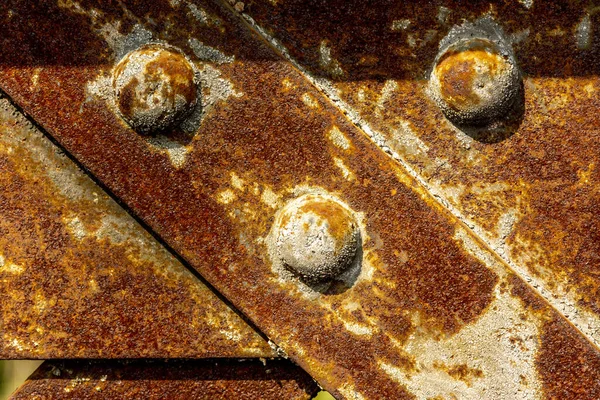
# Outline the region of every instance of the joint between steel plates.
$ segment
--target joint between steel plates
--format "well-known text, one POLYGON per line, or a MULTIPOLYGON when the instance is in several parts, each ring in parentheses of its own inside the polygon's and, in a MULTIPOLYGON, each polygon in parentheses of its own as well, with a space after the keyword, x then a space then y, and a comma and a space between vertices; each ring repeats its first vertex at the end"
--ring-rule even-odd
POLYGON ((600 344, 592 338, 592 332, 584 326, 576 323, 566 316, 569 312, 565 305, 554 301, 551 293, 543 287, 543 283, 536 281, 531 275, 527 274, 514 262, 503 256, 483 238, 483 229, 474 223, 468 223, 466 218, 457 208, 453 206, 413 168, 396 152, 388 145, 386 139, 378 132, 342 99, 336 94, 335 90, 329 83, 326 78, 315 77, 295 59, 291 56, 286 47, 264 29, 247 13, 237 11, 232 5, 225 0, 218 0, 222 5, 239 18, 239 20, 260 37, 280 56, 287 61, 309 82, 330 101, 332 105, 342 113, 347 119, 370 139, 381 151, 389 156, 425 190, 428 195, 448 213, 460 223, 480 245, 491 253, 499 262, 522 279, 533 291, 539 295, 596 349, 600 350, 600 344))
POLYGON ((242 312, 237 308, 221 293, 196 270, 189 265, 186 260, 182 257, 151 228, 126 204, 119 198, 104 184, 99 180, 75 157, 63 146, 42 126, 25 111, 10 95, 0 88, 0 99, 6 99, 18 112, 22 114, 33 127, 38 130, 55 146, 63 153, 88 177, 129 215, 164 248, 172 255, 197 279, 205 286, 222 302, 232 311, 236 314, 259 335, 273 347, 276 353, 287 359, 287 355, 242 312))

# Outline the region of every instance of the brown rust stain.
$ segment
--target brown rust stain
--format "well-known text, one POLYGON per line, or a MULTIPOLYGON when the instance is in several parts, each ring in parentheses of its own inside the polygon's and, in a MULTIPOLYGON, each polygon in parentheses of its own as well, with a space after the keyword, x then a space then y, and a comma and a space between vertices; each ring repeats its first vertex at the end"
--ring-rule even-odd
POLYGON ((543 393, 546 400, 594 400, 600 398, 600 356, 595 348, 589 343, 581 340, 577 331, 563 319, 556 317, 549 320, 544 324, 541 339, 541 347, 536 362, 539 374, 543 384, 543 393))
POLYGON ((101 362, 78 361, 46 362, 9 398, 13 400, 37 398, 68 399, 103 399, 126 398, 162 399, 274 399, 307 400, 312 398, 318 390, 317 386, 307 374, 289 361, 269 361, 264 365, 258 361, 218 360, 180 361, 161 362, 157 361, 101 362))
POLYGON ((508 281, 511 287, 510 291, 511 295, 518 298, 522 301, 525 308, 529 309, 537 313, 547 310, 547 305, 542 299, 542 298, 534 294, 528 286, 520 278, 513 274, 512 273, 509 277, 508 281))
POLYGON ((471 225, 481 228, 482 237, 522 274, 533 276, 539 284, 552 293, 549 298, 568 298, 568 315, 576 320, 581 311, 587 315, 574 323, 583 330, 588 315, 593 319, 595 327, 586 332, 599 344, 598 328, 600 324, 599 232, 596 215, 600 212, 599 187, 600 124, 597 111, 600 106, 600 37, 597 32, 600 15, 591 5, 579 1, 537 2, 529 9, 516 2, 497 3, 444 1, 428 4, 407 4, 388 1, 374 4, 355 1, 320 4, 291 0, 274 3, 262 0, 249 1, 246 12, 285 46, 291 55, 315 76, 328 76, 319 63, 319 44, 325 39, 331 46, 331 56, 337 60, 346 78, 332 80, 338 95, 373 129, 385 137, 386 143, 471 225), (525 76, 523 114, 504 130, 462 131, 451 125, 428 96, 426 79, 435 59, 439 43, 451 27, 489 14, 501 25, 513 43, 518 66, 525 76), (587 15, 590 22, 589 47, 578 49, 581 23, 587 15), (359 61, 368 54, 379 60, 376 64, 364 66, 359 61), (405 29, 391 30, 395 20, 408 22, 405 29), (417 151, 412 145, 416 140, 422 145, 417 151), (395 90, 386 94, 391 85, 395 90))
MULTIPOLYGON (((520 299, 525 307, 533 312, 530 316, 537 320, 541 333, 536 358, 536 369, 542 385, 541 390, 544 399, 559 400, 592 400, 600 397, 600 355, 596 347, 582 337, 580 333, 567 321, 547 305, 540 296, 533 294, 528 286, 513 274, 509 279, 511 294, 520 299)), ((524 314, 522 318, 528 318, 524 314)))
MULTIPOLYGON (((7 69, 1 84, 30 111, 35 107, 35 117, 177 251, 248 315, 260 328, 331 391, 342 397, 343 386, 350 384, 369 398, 413 398, 406 390, 378 367, 378 359, 400 366, 407 365, 407 357, 399 348, 413 329, 412 316, 419 316, 422 331, 437 337, 450 336, 478 318, 492 300, 497 276, 452 240, 456 223, 429 206, 409 187, 416 184, 406 177, 408 187, 396 178, 403 173, 328 105, 317 115, 302 103, 297 93, 309 92, 316 98, 321 97, 286 63, 282 62, 238 25, 229 22, 219 31, 213 29, 198 36, 226 54, 233 54, 238 62, 218 66, 222 77, 229 80, 242 95, 207 112, 186 164, 176 171, 164 155, 151 152, 141 138, 119 123, 103 100, 85 101, 84 84, 112 66, 100 64, 94 69, 79 70, 76 74, 59 69, 42 70, 39 80, 53 76, 29 92, 21 90, 31 78, 28 69, 7 69), (230 186, 229 179, 232 170, 245 181, 269 187, 276 193, 285 194, 298 185, 321 187, 337 195, 355 211, 366 214, 366 230, 387 245, 377 249, 373 240, 365 244, 374 277, 362 280, 349 290, 314 301, 305 300, 294 282, 275 282, 263 244, 257 244, 254 239, 266 235, 273 221, 274 209, 260 205, 250 188, 236 192, 238 200, 224 208, 213 200, 216 193, 230 186), (340 308, 352 298, 367 315, 372 335, 351 334, 332 310, 340 308), (324 139, 324 132, 336 125, 355 146, 350 156, 324 139), (336 153, 357 176, 358 182, 342 180, 331 156, 336 153), (63 115, 49 112, 53 103, 74 107, 63 115), (284 90, 278 83, 286 77, 298 87, 294 92, 284 90), (408 261, 400 260, 394 253, 398 248, 406 252, 408 261), (244 214, 248 206, 256 212, 244 214), (401 212, 391 212, 400 204, 401 212), (388 196, 394 188, 397 196, 388 196), (231 215, 245 217, 237 221, 231 215), (27 100, 36 97, 35 105, 27 100)), ((158 2, 147 8, 157 22, 165 19, 158 2)), ((173 38, 174 44, 185 50, 187 39, 173 38)), ((207 4, 201 4, 210 13, 220 13, 219 9, 207 4)), ((193 52, 185 53, 194 60, 193 52)))
POLYGON ((0 287, 4 297, 0 307, 1 357, 6 358, 24 358, 213 357, 271 357, 275 354, 259 335, 166 251, 110 198, 36 130, 4 99, 0 99, 0 268, 0 287))
POLYGON ((435 362, 434 367, 440 370, 445 372, 453 378, 465 382, 468 386, 472 385, 473 380, 484 377, 483 370, 476 368, 470 367, 466 364, 451 365, 447 365, 442 362, 435 362))
POLYGON ((559 2, 535 2, 529 10, 519 1, 503 2, 478 1, 460 2, 445 0, 427 3, 421 2, 399 2, 392 0, 381 0, 376 3, 357 0, 338 0, 325 2, 300 0, 273 1, 267 0, 249 0, 244 11, 281 42, 295 59, 317 76, 330 77, 327 67, 321 63, 321 43, 326 42, 330 48, 331 57, 337 61, 344 74, 332 78, 343 86, 355 81, 367 85, 376 85, 389 79, 400 80, 424 79, 428 76, 437 53, 439 43, 453 26, 485 16, 490 16, 497 20, 509 35, 514 35, 514 46, 519 65, 527 75, 554 77, 597 75, 600 69, 596 61, 600 43, 597 36, 592 34, 590 47, 583 52, 577 48, 574 34, 580 21, 589 13, 592 29, 600 20, 600 16, 590 3, 574 0, 559 2), (399 22, 404 25, 401 29, 395 28, 399 22))
MULTIPOLYGON (((192 36, 236 59, 233 63, 212 66, 242 94, 208 110, 191 146, 188 162, 176 170, 164 154, 150 150, 143 139, 122 125, 103 99, 87 100, 85 84, 112 69, 113 56, 103 43, 91 49, 106 56, 96 65, 75 69, 48 67, 39 72, 39 86, 29 86, 34 69, 0 61, 2 87, 171 246, 328 390, 343 399, 355 391, 367 398, 414 398, 402 382, 394 379, 379 366, 382 361, 410 374, 415 371, 415 359, 404 351, 412 334, 418 333, 439 340, 450 340, 489 311, 499 276, 453 239, 459 223, 439 207, 408 174, 379 150, 324 99, 318 112, 302 103, 300 93, 309 93, 318 100, 323 97, 289 64, 276 57, 269 48, 212 3, 195 2, 210 15, 217 15, 222 24, 215 28, 195 23, 191 15, 172 8, 166 1, 128 7, 137 20, 153 20, 147 27, 184 51, 195 62, 200 62, 188 44, 192 36), (351 287, 328 294, 303 292, 296 281, 284 281, 272 271, 264 240, 274 220, 275 210, 260 201, 259 193, 268 188, 285 200, 299 187, 319 188, 340 197, 352 210, 364 216, 365 241, 362 274, 351 287), (353 145, 350 155, 323 138, 335 125, 353 145), (353 182, 343 179, 333 160, 338 156, 356 177, 353 182), (225 206, 214 200, 224 190, 231 190, 236 198, 225 206), (232 170, 248 184, 242 189, 232 187, 230 180, 232 170), (294 84, 294 91, 281 86, 284 79, 294 84), (354 304, 354 312, 346 311, 354 304)), ((27 36, 19 26, 5 34, 9 51, 16 51, 27 36)), ((95 4, 109 20, 129 19, 107 5, 95 4)), ((67 48, 74 52, 91 51, 65 39, 67 48)), ((42 26, 57 22, 51 12, 42 26)), ((90 30, 89 21, 82 20, 79 29, 90 30)), ((35 53, 29 53, 30 65, 37 65, 35 53)), ((493 345, 493 337, 488 340, 477 345, 493 345)), ((424 101, 423 113, 432 112, 424 101)), ((25 13, 30 6, 17 4, 25 13)), ((132 27, 132 20, 121 25, 132 27)))

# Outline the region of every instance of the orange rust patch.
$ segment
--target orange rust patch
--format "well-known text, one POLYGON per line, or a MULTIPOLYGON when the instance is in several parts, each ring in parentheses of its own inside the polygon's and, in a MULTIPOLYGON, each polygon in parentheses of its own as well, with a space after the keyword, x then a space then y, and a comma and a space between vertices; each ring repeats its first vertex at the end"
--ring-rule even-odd
POLYGON ((480 105, 481 98, 477 94, 474 89, 474 85, 483 80, 490 81, 507 70, 506 62, 501 56, 482 49, 470 49, 465 51, 455 52, 448 52, 451 54, 445 54, 436 67, 436 73, 440 80, 440 87, 442 98, 447 102, 449 106, 457 110, 471 109, 480 105))
POLYGON ((195 103, 197 91, 195 85, 190 85, 194 80, 194 70, 184 56, 178 53, 171 51, 166 52, 162 51, 156 59, 147 64, 146 69, 147 79, 154 81, 158 81, 164 79, 168 80, 172 88, 168 95, 172 96, 179 95, 183 96, 188 103, 195 103))
POLYGON ((315 197, 311 197, 309 202, 300 207, 298 212, 307 213, 313 213, 317 215, 321 218, 327 221, 330 234, 337 239, 343 239, 353 232, 352 222, 354 218, 345 208, 333 201, 327 201, 315 197))

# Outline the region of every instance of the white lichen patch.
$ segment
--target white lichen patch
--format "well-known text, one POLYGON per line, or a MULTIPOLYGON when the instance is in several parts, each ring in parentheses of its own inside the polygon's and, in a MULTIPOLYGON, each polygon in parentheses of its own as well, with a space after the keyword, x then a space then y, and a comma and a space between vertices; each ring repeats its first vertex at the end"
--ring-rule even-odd
POLYGON ((340 393, 350 400, 367 400, 354 386, 354 385, 346 383, 347 384, 344 384, 338 389, 340 393))
POLYGON ((69 231, 74 237, 75 239, 80 240, 84 239, 87 235, 85 227, 79 218, 76 216, 71 218, 62 218, 66 226, 69 231))
POLYGON ((6 273, 16 275, 20 274, 25 271, 25 268, 22 266, 11 262, 6 260, 4 256, 0 255, 0 273, 6 273))
POLYGON ((507 271, 503 265, 501 265, 491 252, 480 245, 471 235, 467 230, 460 226, 456 228, 453 238, 464 250, 475 258, 479 260, 502 279, 506 277, 507 271))
POLYGON ((199 80, 202 93, 200 100, 201 108, 201 118, 205 115, 214 107, 222 102, 224 102, 231 97, 239 97, 243 96, 243 93, 236 90, 232 82, 222 77, 222 74, 220 70, 208 64, 202 64, 198 66, 199 80))
POLYGON ((397 127, 392 130, 391 144, 395 150, 408 155, 426 155, 429 149, 429 148, 417 135, 412 128, 410 122, 403 120, 397 127))
POLYGON ((280 196, 274 192, 273 191, 270 187, 266 186, 265 186, 260 196, 260 200, 265 204, 270 207, 274 209, 279 207, 281 204, 281 196, 280 196))
POLYGON ((221 329, 223 330, 218 331, 229 340, 235 341, 236 342, 242 339, 243 336, 242 336, 240 332, 238 332, 231 330, 227 330, 221 329))
POLYGON ((525 7, 525 8, 530 9, 532 8, 534 4, 534 0, 519 0, 517 1, 525 7))
POLYGON ((448 19, 452 11, 452 10, 444 6, 441 6, 438 8, 437 19, 440 24, 444 24, 447 23, 448 19))
POLYGON ((351 181, 355 180, 356 178, 355 174, 349 169, 341 158, 335 157, 334 158, 334 163, 339 170, 341 171, 342 175, 346 180, 351 181))
POLYGON ((200 61, 204 61, 211 62, 217 64, 222 64, 231 63, 235 60, 234 56, 229 56, 217 49, 209 46, 203 43, 199 40, 195 38, 190 38, 188 42, 193 51, 196 56, 200 61))
POLYGON ((286 77, 282 80, 282 84, 283 88, 287 91, 294 89, 297 87, 290 79, 286 77))
POLYGON ((307 92, 302 95, 301 98, 304 104, 313 109, 315 109, 319 107, 319 105, 315 98, 309 93, 307 92))
POLYGON ((355 323, 357 322, 348 321, 342 318, 338 318, 343 324, 346 330, 356 335, 361 336, 372 336, 374 332, 374 329, 368 326, 361 324, 355 323))
POLYGON ((83 15, 91 19, 91 28, 101 37, 102 37, 113 52, 115 59, 118 59, 128 52, 151 41, 152 33, 144 28, 140 24, 135 25, 130 34, 124 35, 120 32, 121 24, 119 20, 113 21, 109 18, 106 18, 105 14, 100 10, 96 8, 85 8, 79 2, 70 0, 58 0, 58 6, 79 15, 83 15))
MULTIPOLYGON (((381 359, 379 365, 391 378, 403 384, 420 399, 441 398, 458 398, 468 400, 496 399, 536 400, 541 398, 541 387, 535 364, 539 338, 538 322, 534 316, 523 320, 522 315, 528 315, 520 300, 501 293, 497 285, 495 292, 496 298, 485 313, 476 322, 466 326, 458 333, 447 338, 430 337, 424 332, 418 331, 411 335, 403 349, 416 360, 416 371, 407 372, 381 359), (452 368, 460 368, 466 371, 475 371, 468 377, 452 375, 452 368)), ((419 321, 414 321, 413 326, 420 326, 419 321)))
POLYGON ((405 30, 410 26, 411 22, 409 19, 401 19, 397 20, 393 20, 391 26, 391 30, 394 31, 400 31, 405 30))
POLYGON ((387 101, 391 98, 393 94, 398 88, 398 83, 393 80, 387 80, 384 85, 376 105, 375 115, 379 117, 381 116, 381 112, 385 110, 385 105, 387 101))
POLYGON ((233 171, 230 173, 231 181, 231 185, 236 189, 240 191, 244 190, 245 181, 241 178, 234 172, 233 171))
POLYGON ((351 147, 351 143, 347 136, 342 133, 336 125, 335 125, 328 131, 327 136, 332 143, 337 147, 343 150, 349 150, 351 147))
POLYGON ((340 78, 344 76, 344 72, 341 67, 338 61, 333 58, 331 54, 331 49, 329 46, 327 41, 323 40, 320 44, 319 51, 319 63, 321 67, 327 72, 328 72, 331 77, 336 78, 340 78))
POLYGON ((35 68, 31 78, 31 83, 30 87, 33 89, 37 87, 39 80, 40 74, 42 70, 42 68, 38 67, 39 68, 35 68))
POLYGON ((187 156, 194 147, 191 145, 185 145, 171 139, 163 135, 157 135, 146 139, 149 146, 155 150, 163 153, 167 155, 172 165, 176 168, 181 168, 185 163, 187 156))
POLYGON ((230 189, 226 189, 218 193, 217 197, 217 201, 222 204, 229 204, 233 202, 237 197, 235 193, 230 189))
POLYGON ((13 338, 13 339, 5 342, 9 344, 9 345, 19 351, 23 351, 27 349, 28 349, 29 346, 28 346, 17 338, 13 338))
POLYGON ((190 12, 194 18, 200 25, 207 26, 217 26, 217 27, 222 25, 222 20, 218 17, 214 15, 210 14, 204 9, 193 3, 189 1, 186 1, 186 4, 190 12))
POLYGON ((591 45, 592 41, 592 27, 591 16, 586 13, 581 19, 577 25, 575 35, 576 42, 578 49, 583 50, 589 49, 591 45))

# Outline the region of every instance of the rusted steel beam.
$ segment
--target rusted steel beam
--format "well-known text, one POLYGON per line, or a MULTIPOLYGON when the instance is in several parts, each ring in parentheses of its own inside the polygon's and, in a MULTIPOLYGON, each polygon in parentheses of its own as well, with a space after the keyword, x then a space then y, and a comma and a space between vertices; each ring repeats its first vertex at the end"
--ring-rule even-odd
POLYGON ((514 269, 596 344, 600 344, 600 227, 598 223, 600 179, 600 124, 597 117, 600 82, 600 38, 598 34, 599 6, 578 1, 461 2, 441 1, 428 3, 343 1, 337 2, 272 1, 252 0, 244 8, 267 35, 273 35, 310 78, 334 99, 337 105, 382 147, 408 169, 434 194, 514 269), (488 90, 503 79, 485 71, 508 71, 500 64, 486 64, 486 56, 493 52, 454 52, 459 55, 441 60, 444 45, 448 40, 465 44, 455 33, 471 24, 487 25, 487 32, 471 32, 475 38, 490 38, 506 49, 502 52, 521 73, 520 83, 513 82, 516 97, 509 112, 470 126, 448 116, 434 86, 440 66, 446 68, 444 90, 453 95, 453 107, 471 97, 479 107, 493 97, 502 112, 503 93, 488 90), (492 24, 499 32, 489 35, 492 24))
POLYGON ((264 365, 258 361, 226 359, 227 360, 169 361, 102 362, 83 361, 46 362, 9 398, 13 400, 24 399, 104 399, 129 398, 158 399, 265 399, 307 400, 313 397, 318 389, 313 380, 303 371, 288 361, 278 360, 269 361, 264 365))
POLYGON ((100 2, 14 3, 3 33, 6 55, 0 58, 0 85, 115 194, 321 384, 339 398, 448 398, 531 399, 559 394, 564 398, 594 398, 600 381, 596 379, 598 352, 559 314, 549 306, 399 164, 387 156, 353 125, 289 63, 281 59, 255 34, 220 6, 206 2, 162 2, 109 5, 100 2), (150 53, 121 81, 122 62, 159 43, 160 49, 150 53), (45 26, 56 26, 60 39, 51 42, 52 54, 43 52, 45 26), (162 133, 148 136, 145 121, 168 122, 162 133), (200 86, 195 98, 187 93, 192 81, 200 86), (84 38, 70 36, 68 32, 85 32, 84 38), (184 72, 189 68, 196 69, 193 79, 184 72), (37 20, 25 27, 22 20, 37 20))
POLYGON ((36 129, 5 99, 0 99, 0 290, 2 297, 0 304, 0 358, 50 358, 189 357, 271 357, 275 355, 266 341, 157 242, 53 144, 36 129))

